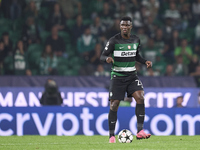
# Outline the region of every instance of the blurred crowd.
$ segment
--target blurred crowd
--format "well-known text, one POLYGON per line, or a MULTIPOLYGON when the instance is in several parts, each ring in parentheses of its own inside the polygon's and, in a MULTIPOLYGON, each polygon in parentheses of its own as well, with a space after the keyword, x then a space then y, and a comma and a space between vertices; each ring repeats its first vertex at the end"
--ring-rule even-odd
POLYGON ((64 75, 68 76, 83 75, 110 76, 110 64, 102 63, 99 59, 102 51, 109 38, 120 32, 119 25, 121 16, 130 16, 133 21, 133 25, 132 34, 136 34, 141 40, 141 55, 145 58, 153 62, 153 68, 146 70, 140 63, 136 64, 139 76, 200 76, 200 0, 0 0, 0 75, 64 75))

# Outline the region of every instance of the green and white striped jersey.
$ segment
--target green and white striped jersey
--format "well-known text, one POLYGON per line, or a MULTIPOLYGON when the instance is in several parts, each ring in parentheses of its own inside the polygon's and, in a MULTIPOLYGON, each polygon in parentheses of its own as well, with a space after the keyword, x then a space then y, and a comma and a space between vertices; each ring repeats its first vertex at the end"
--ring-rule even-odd
POLYGON ((130 75, 135 73, 136 75, 136 70, 135 65, 136 61, 145 64, 146 60, 140 56, 139 52, 140 46, 140 39, 135 35, 131 35, 129 39, 123 39, 120 33, 116 35, 109 39, 101 56, 101 60, 105 62, 108 57, 112 57, 114 60, 114 62, 112 66, 111 75, 121 76, 125 76, 130 75))

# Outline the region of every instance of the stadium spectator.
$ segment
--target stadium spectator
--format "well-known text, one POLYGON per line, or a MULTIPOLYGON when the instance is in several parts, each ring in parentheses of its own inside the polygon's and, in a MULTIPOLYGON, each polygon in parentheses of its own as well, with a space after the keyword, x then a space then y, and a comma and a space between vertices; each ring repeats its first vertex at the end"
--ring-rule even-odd
POLYGON ((199 59, 200 57, 200 44, 195 44, 194 47, 194 54, 198 55, 199 59))
POLYGON ((48 79, 46 83, 45 84, 45 91, 44 91, 40 100, 41 105, 45 106, 50 105, 61 105, 63 102, 63 100, 60 93, 58 89, 58 87, 56 83, 53 79, 48 79))
POLYGON ((188 75, 188 66, 187 65, 183 63, 183 56, 182 55, 178 55, 176 58, 176 61, 173 66, 174 72, 176 77, 177 76, 184 76, 188 75))
POLYGON ((158 51, 162 51, 164 49, 165 41, 163 34, 163 33, 162 29, 158 28, 156 31, 155 38, 154 36, 154 41, 155 47, 156 47, 160 50, 158 51))
POLYGON ((110 0, 109 3, 110 8, 112 12, 118 12, 120 8, 120 2, 117 0, 110 0))
POLYGON ((182 30, 186 30, 189 26, 190 24, 194 24, 193 21, 193 17, 191 12, 189 3, 185 3, 181 5, 181 11, 180 9, 181 19, 181 24, 180 29, 182 30))
POLYGON ((6 52, 4 43, 2 42, 4 41, 0 41, 0 64, 3 65, 3 62, 6 56, 6 52))
POLYGON ((4 18, 10 18, 10 9, 11 1, 6 0, 2 0, 0 3, 0 13, 2 13, 4 18))
POLYGON ((100 43, 102 47, 107 43, 107 39, 106 35, 108 35, 104 33, 103 35, 99 36, 97 40, 98 42, 99 43, 100 43))
POLYGON ((11 40, 8 32, 4 32, 2 35, 2 39, 1 40, 3 41, 5 50, 6 56, 8 55, 12 55, 13 49, 13 42, 11 40))
POLYGON ((156 56, 160 54, 160 52, 158 48, 156 46, 155 48, 154 39, 153 38, 150 38, 148 39, 148 43, 147 47, 143 48, 143 51, 142 52, 144 57, 148 59, 149 60, 150 60, 154 63, 156 59, 156 56))
POLYGON ((147 7, 147 8, 150 12, 151 14, 151 16, 154 20, 157 16, 158 10, 159 10, 160 4, 159 0, 142 0, 141 4, 147 7))
POLYGON ((153 37, 151 38, 155 37, 156 30, 158 27, 154 22, 153 18, 150 16, 148 16, 147 19, 146 25, 145 23, 143 27, 145 30, 145 34, 149 37, 153 37))
POLYGON ((145 31, 143 27, 139 27, 141 28, 138 28, 137 33, 137 35, 140 39, 141 46, 142 48, 146 48, 147 46, 148 41, 148 37, 146 33, 145 35, 145 31))
POLYGON ((129 0, 129 4, 128 2, 129 6, 129 7, 132 11, 133 9, 133 12, 136 12, 134 11, 140 9, 141 5, 141 1, 135 0, 129 0))
POLYGON ((1 40, 0 42, 0 75, 3 75, 3 62, 6 56, 5 53, 4 44, 1 40))
POLYGON ((30 1, 27 5, 27 7, 26 7, 24 12, 25 18, 32 17, 34 17, 36 19, 38 15, 38 10, 36 6, 35 1, 30 1))
POLYGON ((174 53, 175 57, 179 56, 177 55, 182 55, 183 56, 183 60, 184 64, 189 64, 190 60, 191 60, 192 56, 193 53, 191 48, 188 44, 188 43, 187 39, 182 39, 181 44, 180 46, 176 47, 174 53))
POLYGON ((94 48, 96 43, 96 39, 95 38, 91 33, 91 31, 89 27, 88 27, 84 30, 84 34, 81 35, 81 38, 80 36, 77 42, 77 47, 78 53, 84 57, 85 57, 86 60, 88 60, 89 52, 91 52, 94 48))
MULTIPOLYGON (((91 11, 91 15, 92 13, 91 18, 93 19, 98 16, 99 13, 103 11, 104 0, 103 2, 103 0, 97 0, 95 1, 90 1, 90 6, 89 4, 91 11)), ((110 7, 112 6, 110 5, 109 5, 110 7)))
POLYGON ((105 32, 106 28, 101 22, 101 20, 97 15, 94 19, 94 20, 93 24, 90 25, 90 29, 92 34, 97 37, 100 36, 105 32))
POLYGON ((110 28, 113 24, 113 16, 114 18, 113 11, 112 13, 108 2, 104 2, 103 7, 103 11, 98 14, 98 15, 100 18, 102 22, 102 23, 106 28, 106 30, 110 28))
POLYGON ((164 24, 162 28, 163 28, 163 35, 165 35, 165 40, 170 40, 171 36, 172 38, 172 33, 174 29, 174 27, 172 23, 172 19, 169 17, 164 19, 164 24))
POLYGON ((185 106, 182 105, 183 101, 183 96, 178 96, 176 99, 176 106, 175 107, 181 108, 185 106))
POLYGON ((120 4, 119 12, 118 10, 114 15, 115 18, 122 18, 124 16, 128 16, 132 18, 133 17, 132 14, 126 6, 127 5, 123 2, 121 3, 120 4))
POLYGON ((192 12, 193 14, 195 19, 193 20, 198 20, 200 16, 200 0, 195 0, 194 2, 193 0, 192 7, 192 12))
POLYGON ((140 27, 142 27, 146 25, 148 21, 147 21, 149 16, 151 16, 150 12, 147 8, 146 6, 141 6, 141 8, 135 12, 133 18, 134 18, 133 23, 134 29, 136 29, 140 27))
POLYGON ((46 45, 51 45, 53 51, 56 55, 57 56, 62 56, 64 51, 65 51, 65 43, 63 39, 63 38, 58 35, 58 28, 57 26, 53 26, 51 30, 51 35, 48 37, 47 38, 45 44, 46 45))
POLYGON ((52 50, 51 45, 46 45, 46 46, 43 52, 42 53, 40 60, 40 74, 43 75, 56 75, 57 73, 57 69, 56 71, 57 65, 57 58, 55 54, 54 54, 52 50))
POLYGON ((103 65, 101 64, 100 64, 96 67, 96 71, 94 73, 95 76, 104 76, 109 77, 110 76, 110 72, 105 70, 103 65))
POLYGON ((46 7, 53 8, 54 4, 57 3, 57 0, 43 0, 41 3, 41 7, 46 7))
POLYGON ((106 35, 107 38, 111 37, 120 32, 120 30, 119 26, 120 20, 121 19, 117 18, 114 20, 114 23, 111 28, 107 30, 105 35, 106 35))
POLYGON ((85 29, 85 26, 83 24, 83 20, 82 15, 79 14, 76 18, 76 22, 72 29, 72 34, 73 32, 72 36, 73 40, 72 39, 73 44, 76 44, 78 39, 83 33, 85 29))
POLYGON ((166 70, 164 76, 168 76, 169 77, 174 76, 174 72, 173 65, 169 64, 168 64, 166 68, 166 70))
POLYGON ((200 91, 198 94, 198 103, 200 107, 200 91))
POLYGON ((143 76, 143 73, 142 64, 141 64, 137 62, 136 61, 135 65, 137 72, 138 77, 139 76, 143 76))
POLYGON ((81 14, 81 6, 82 8, 81 3, 79 0, 59 0, 56 2, 58 2, 62 10, 64 15, 67 19, 71 19, 71 18, 73 19, 77 14, 81 14))
POLYGON ((64 16, 59 4, 57 3, 55 3, 53 7, 53 10, 50 12, 49 17, 47 21, 47 22, 46 26, 47 30, 51 30, 53 28, 51 27, 57 26, 58 31, 59 30, 63 30, 66 29, 65 24, 66 20, 65 16, 64 16))
MULTIPOLYGON (((26 4, 26 6, 29 5, 32 1, 36 4, 34 4, 36 8, 36 9, 39 13, 39 9, 40 11, 42 1, 40 0, 25 0, 26 4)), ((26 8, 25 7, 25 9, 26 9, 26 8)))
POLYGON ((31 75, 31 74, 30 70, 27 69, 28 65, 27 67, 27 59, 25 53, 24 46, 22 40, 20 40, 17 42, 17 46, 14 53, 14 75, 31 75))
POLYGON ((146 72, 144 72, 144 76, 159 76, 160 74, 158 71, 154 70, 151 68, 149 68, 149 70, 148 68, 146 72))
POLYGON ((22 39, 23 37, 23 42, 27 44, 27 46, 34 43, 39 43, 40 41, 40 36, 38 26, 36 22, 35 21, 34 17, 30 16, 29 16, 26 21, 26 23, 23 28, 22 39))
POLYGON ((190 72, 190 76, 200 76, 200 65, 198 65, 195 69, 195 71, 191 73, 190 72))
POLYGON ((99 58, 100 58, 102 50, 102 48, 101 44, 97 43, 95 46, 94 50, 90 52, 90 62, 94 67, 95 70, 100 63, 101 65, 101 62, 99 58))
POLYGON ((171 48, 170 50, 170 47, 168 43, 165 43, 163 50, 162 49, 161 53, 163 57, 166 62, 166 63, 170 63, 174 62, 174 52, 171 48))
POLYGON ((80 74, 83 75, 89 75, 93 74, 93 67, 90 63, 89 65, 90 59, 90 54, 94 49, 97 41, 93 35, 92 35, 89 27, 86 27, 86 28, 83 35, 78 39, 77 43, 77 47, 78 53, 80 56, 84 61, 84 66, 83 64, 80 70, 80 74))
POLYGON ((18 0, 12 0, 10 7, 10 17, 13 21, 14 20, 20 17, 22 12, 22 6, 20 5, 20 1, 18 0))
POLYGON ((189 64, 188 63, 188 68, 189 72, 188 70, 189 74, 193 72, 195 72, 196 67, 200 64, 200 62, 198 56, 199 55, 194 54, 192 57, 192 58, 189 64))
POLYGON ((164 58, 163 59, 163 55, 159 54, 156 55, 156 60, 154 64, 154 68, 153 66, 154 71, 156 71, 159 76, 163 76, 165 72, 167 64, 164 58))
POLYGON ((179 10, 178 11, 176 3, 172 1, 172 2, 169 3, 169 9, 166 10, 164 15, 166 19, 167 18, 171 18, 172 20, 172 24, 176 26, 179 25, 181 18, 181 16, 179 10))
MULTIPOLYGON (((172 54, 170 53, 173 52, 174 52, 175 48, 179 46, 181 42, 181 39, 179 37, 179 31, 177 30, 173 30, 172 32, 172 36, 167 42, 168 46, 169 44, 169 49, 168 54, 172 54)), ((165 53, 166 54, 167 56, 167 53, 165 53)))
POLYGON ((197 25, 195 27, 195 39, 196 43, 199 43, 200 39, 200 21, 198 21, 197 25))

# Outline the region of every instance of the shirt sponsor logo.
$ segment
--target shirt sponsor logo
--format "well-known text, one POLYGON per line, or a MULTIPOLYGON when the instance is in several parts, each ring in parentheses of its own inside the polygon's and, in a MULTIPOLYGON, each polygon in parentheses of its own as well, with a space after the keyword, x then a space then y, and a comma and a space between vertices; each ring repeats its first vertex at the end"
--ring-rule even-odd
POLYGON ((123 52, 122 51, 121 56, 135 56, 136 54, 136 52, 123 52))

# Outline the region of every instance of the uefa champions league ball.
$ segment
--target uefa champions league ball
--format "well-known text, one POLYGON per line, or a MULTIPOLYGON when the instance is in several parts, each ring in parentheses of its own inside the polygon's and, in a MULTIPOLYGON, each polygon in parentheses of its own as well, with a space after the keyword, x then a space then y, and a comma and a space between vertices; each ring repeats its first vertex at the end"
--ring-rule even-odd
POLYGON ((133 139, 133 135, 132 132, 127 129, 124 129, 120 131, 118 135, 118 141, 121 143, 131 143, 133 139))

